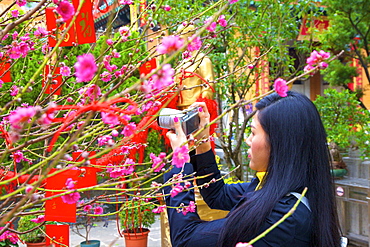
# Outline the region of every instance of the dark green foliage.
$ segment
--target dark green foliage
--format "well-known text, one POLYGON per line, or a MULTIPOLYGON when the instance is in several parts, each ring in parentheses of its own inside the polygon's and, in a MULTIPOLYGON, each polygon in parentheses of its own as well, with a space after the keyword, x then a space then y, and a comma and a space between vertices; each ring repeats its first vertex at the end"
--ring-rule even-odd
POLYGON ((341 148, 347 148, 351 147, 359 150, 365 156, 370 154, 369 142, 370 138, 370 115, 368 111, 361 108, 355 94, 347 90, 340 92, 334 89, 326 89, 323 96, 319 96, 314 102, 320 114, 328 136, 328 142, 333 141, 341 148))

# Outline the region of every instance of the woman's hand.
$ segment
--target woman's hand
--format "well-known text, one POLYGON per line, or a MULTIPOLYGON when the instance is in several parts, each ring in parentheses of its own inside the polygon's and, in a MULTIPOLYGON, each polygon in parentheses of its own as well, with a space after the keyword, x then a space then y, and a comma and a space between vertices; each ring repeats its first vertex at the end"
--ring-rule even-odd
POLYGON ((174 119, 174 123, 175 131, 171 130, 166 134, 167 137, 170 141, 172 149, 173 150, 174 150, 182 145, 181 144, 185 143, 187 140, 186 136, 183 130, 180 122, 178 117, 175 117, 174 119))
POLYGON ((210 120, 210 115, 206 106, 205 102, 194 102, 190 107, 198 108, 199 115, 200 119, 200 122, 199 129, 203 129, 206 125, 207 127, 203 130, 198 134, 199 135, 194 136, 196 140, 207 139, 209 140, 196 147, 196 153, 199 154, 209 151, 211 149, 210 140, 209 142, 210 130, 209 126, 210 120))

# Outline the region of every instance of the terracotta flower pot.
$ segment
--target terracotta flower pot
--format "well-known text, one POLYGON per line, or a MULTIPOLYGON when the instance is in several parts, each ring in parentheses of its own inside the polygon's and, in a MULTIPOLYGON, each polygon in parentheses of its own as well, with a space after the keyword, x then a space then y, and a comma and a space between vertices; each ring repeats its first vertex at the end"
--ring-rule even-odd
POLYGON ((26 242, 27 247, 46 247, 46 242, 36 243, 28 243, 26 242))
POLYGON ((100 247, 100 241, 98 240, 89 240, 88 243, 85 241, 81 242, 80 245, 82 247, 100 247))
POLYGON ((124 232, 123 233, 125 240, 126 247, 147 247, 148 239, 148 235, 150 231, 149 229, 143 229, 143 232, 138 232, 134 233, 124 232))

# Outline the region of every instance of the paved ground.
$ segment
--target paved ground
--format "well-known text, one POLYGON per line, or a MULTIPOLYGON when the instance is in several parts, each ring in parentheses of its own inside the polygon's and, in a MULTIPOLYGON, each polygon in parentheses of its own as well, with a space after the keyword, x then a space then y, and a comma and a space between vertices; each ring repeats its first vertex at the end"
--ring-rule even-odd
MULTIPOLYGON (((121 238, 117 230, 116 221, 110 219, 108 227, 102 227, 103 222, 98 222, 98 226, 92 229, 90 232, 91 239, 96 239, 101 241, 101 247, 106 247, 110 246, 115 247, 125 247, 124 238, 121 238)), ((148 247, 161 247, 161 233, 159 216, 157 216, 156 221, 150 229, 149 237, 148 242, 148 247)), ((70 247, 80 247, 80 242, 84 241, 84 239, 76 234, 70 230, 70 247)), ((27 245, 20 244, 19 247, 24 247, 27 245)))

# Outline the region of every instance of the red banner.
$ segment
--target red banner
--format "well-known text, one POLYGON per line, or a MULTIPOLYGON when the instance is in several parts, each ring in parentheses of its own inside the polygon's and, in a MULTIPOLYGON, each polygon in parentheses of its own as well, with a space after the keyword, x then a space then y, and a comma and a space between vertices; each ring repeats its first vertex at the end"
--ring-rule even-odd
POLYGON ((46 233, 49 238, 47 238, 46 244, 47 246, 60 247, 69 246, 69 225, 46 225, 46 233))
POLYGON ((7 82, 11 82, 11 73, 9 67, 10 69, 10 63, 0 63, 0 78, 4 83, 7 82))
MULTIPOLYGON (((92 12, 93 8, 92 3, 90 0, 86 0, 83 5, 80 11, 80 14, 76 17, 75 27, 78 43, 79 44, 91 43, 95 43, 96 41, 95 29, 94 25, 94 21, 92 12)), ((73 4, 76 10, 77 10, 79 4, 79 0, 73 0, 73 4)))
MULTIPOLYGON (((61 33, 69 26, 70 22, 70 20, 66 22, 61 26, 57 29, 56 21, 57 19, 56 13, 54 13, 55 8, 46 8, 45 12, 46 14, 46 18, 47 30, 51 32, 51 36, 50 34, 48 38, 49 45, 50 47, 54 47, 61 36, 61 33)), ((74 31, 74 26, 69 30, 60 46, 73 46, 73 43, 77 43, 76 42, 74 31)))
MULTIPOLYGON (((73 222, 72 223, 76 222, 76 204, 70 204, 64 203, 61 197, 57 197, 50 200, 47 200, 45 206, 45 221, 73 222)), ((45 188, 48 190, 60 190, 65 188, 65 184, 68 178, 70 178, 75 181, 77 181, 80 174, 80 169, 74 169, 76 170, 70 169, 72 170, 67 170, 57 174, 51 177, 47 178, 45 188)), ((62 192, 46 191, 46 197, 54 196, 62 192)), ((49 174, 52 174, 60 169, 52 169, 49 174)))
MULTIPOLYGON (((53 77, 50 83, 46 89, 45 92, 46 94, 50 94, 56 89, 57 89, 54 93, 54 95, 61 95, 61 91, 62 77, 60 74, 60 68, 58 67, 54 69, 53 77)), ((42 82, 42 87, 45 87, 46 84, 48 80, 47 81, 47 76, 53 72, 49 65, 46 65, 44 69, 44 76, 42 82)))

